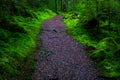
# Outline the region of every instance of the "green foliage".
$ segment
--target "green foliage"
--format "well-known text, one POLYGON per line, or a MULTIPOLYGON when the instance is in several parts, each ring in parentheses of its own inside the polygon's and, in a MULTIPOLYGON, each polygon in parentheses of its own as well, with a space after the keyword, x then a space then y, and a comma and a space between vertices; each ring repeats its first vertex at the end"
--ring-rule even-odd
MULTIPOLYGON (((20 78, 21 80, 25 79, 26 80, 30 80, 30 76, 32 75, 31 70, 33 70, 34 66, 34 58, 33 51, 34 51, 36 47, 36 43, 38 40, 38 34, 39 34, 41 29, 41 25, 44 20, 52 17, 56 15, 55 13, 48 9, 40 10, 33 9, 29 7, 26 6, 26 3, 27 2, 23 2, 24 4, 21 3, 19 6, 19 3, 14 1, 13 1, 15 5, 14 6, 18 13, 17 12, 13 13, 15 14, 13 17, 13 14, 7 14, 7 12, 9 12, 9 10, 5 12, 6 11, 1 12, 0 14, 6 13, 6 16, 2 16, 0 19, 0 54, 0 80, 15 80, 15 78, 20 78), (23 75, 23 71, 27 71, 27 73, 23 75), (21 6, 22 5, 24 6, 21 6), (19 77, 20 76, 22 77, 19 77)), ((8 4, 4 1, 2 2, 6 3, 1 6, 7 8, 4 6, 2 6, 8 4)), ((9 7, 12 9, 14 8, 9 7)), ((4 8, 0 9, 3 10, 3 9, 4 8)))
POLYGON ((28 80, 30 79, 31 71, 34 67, 34 59, 33 54, 30 54, 35 50, 37 39, 37 37, 39 33, 41 28, 41 24, 44 20, 52 17, 56 15, 55 13, 48 9, 44 9, 47 7, 55 11, 64 11, 68 12, 69 10, 69 13, 64 13, 65 17, 64 16, 64 21, 67 25, 68 30, 68 34, 72 35, 73 39, 74 38, 85 45, 89 50, 90 55, 98 64, 98 68, 102 71, 102 75, 106 77, 115 78, 119 80, 120 76, 120 53, 120 27, 119 29, 120 23, 120 10, 119 12, 120 4, 119 6, 120 2, 119 0, 69 0, 50 0, 52 1, 46 0, 1 0, 0 11, 0 64, 0 80, 15 80, 15 76, 17 78, 28 80), (20 73, 24 73, 21 71, 28 71, 29 75, 22 74, 20 73), (29 68, 25 66, 30 66, 29 68))
POLYGON ((96 42, 92 41, 90 36, 89 35, 89 34, 86 29, 84 29, 82 24, 80 23, 79 19, 75 18, 77 19, 73 19, 72 16, 72 14, 66 14, 65 17, 64 22, 66 23, 68 31, 68 34, 72 35, 73 37, 74 38, 79 41, 86 45, 90 46, 93 45, 94 47, 96 42))
POLYGON ((120 26, 119 22, 120 20, 119 18, 120 14, 116 12, 120 12, 119 11, 120 6, 118 5, 120 2, 117 0, 101 0, 97 2, 95 1, 86 0, 80 2, 77 7, 77 10, 69 14, 66 14, 65 17, 64 22, 67 24, 68 32, 70 35, 81 43, 82 43, 87 47, 85 48, 89 50, 88 51, 92 59, 98 63, 98 70, 99 68, 102 72, 102 76, 112 78, 119 80, 120 76, 120 39, 119 34, 120 36, 120 31, 119 26, 120 26), (74 19, 72 15, 76 14, 80 16, 74 19), (98 6, 98 11, 97 9, 98 6), (99 5, 96 5, 97 4, 99 5))

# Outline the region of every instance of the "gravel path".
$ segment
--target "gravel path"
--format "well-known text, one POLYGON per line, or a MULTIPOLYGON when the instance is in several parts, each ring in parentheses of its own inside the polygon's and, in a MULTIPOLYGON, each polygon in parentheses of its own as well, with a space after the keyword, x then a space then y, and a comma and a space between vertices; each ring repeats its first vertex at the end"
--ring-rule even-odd
POLYGON ((97 77, 98 76, 98 72, 95 68, 95 66, 94 62, 91 61, 88 55, 84 49, 83 45, 74 40, 73 38, 68 35, 67 35, 65 26, 66 26, 62 21, 63 16, 57 16, 53 18, 48 20, 44 21, 42 27, 43 25, 43 29, 40 35, 40 37, 42 41, 42 47, 38 47, 38 49, 36 52, 37 61, 36 63, 36 67, 32 80, 104 80, 97 77))

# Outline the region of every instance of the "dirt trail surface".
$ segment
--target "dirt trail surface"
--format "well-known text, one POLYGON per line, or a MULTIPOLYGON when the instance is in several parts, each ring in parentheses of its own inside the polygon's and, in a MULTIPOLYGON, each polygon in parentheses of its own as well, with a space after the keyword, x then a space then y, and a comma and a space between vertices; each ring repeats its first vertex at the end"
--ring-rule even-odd
POLYGON ((102 80, 104 79, 100 79, 96 76, 98 76, 98 71, 95 69, 94 62, 91 61, 88 55, 85 51, 83 45, 79 43, 71 37, 66 33, 66 25, 62 22, 63 16, 57 16, 53 18, 45 21, 44 22, 42 26, 43 26, 43 29, 40 35, 40 37, 42 41, 42 47, 39 47, 41 48, 37 50, 36 55, 38 61, 36 63, 36 69, 33 76, 33 80, 102 80))

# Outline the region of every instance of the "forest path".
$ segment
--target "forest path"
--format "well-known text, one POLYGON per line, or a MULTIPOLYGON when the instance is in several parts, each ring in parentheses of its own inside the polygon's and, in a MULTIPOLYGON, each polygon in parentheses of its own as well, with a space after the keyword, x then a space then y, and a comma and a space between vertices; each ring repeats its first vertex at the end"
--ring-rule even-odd
POLYGON ((83 45, 79 43, 71 37, 66 33, 66 25, 62 22, 63 16, 57 16, 53 18, 48 20, 44 21, 42 27, 43 25, 42 33, 41 31, 40 37, 42 41, 42 47, 38 47, 38 49, 36 52, 37 61, 36 65, 36 69, 32 79, 35 80, 103 80, 96 77, 98 76, 98 72, 95 68, 95 66, 94 62, 91 61, 88 55, 84 49, 83 45))

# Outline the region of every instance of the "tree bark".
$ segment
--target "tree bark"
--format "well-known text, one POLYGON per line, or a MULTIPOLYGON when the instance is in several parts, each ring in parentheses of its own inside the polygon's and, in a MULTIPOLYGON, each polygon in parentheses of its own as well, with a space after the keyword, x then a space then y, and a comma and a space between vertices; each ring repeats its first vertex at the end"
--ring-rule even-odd
POLYGON ((63 9, 63 3, 62 5, 63 1, 61 0, 61 12, 63 9))
POLYGON ((55 10, 57 13, 57 0, 55 0, 55 10))
POLYGON ((64 0, 63 7, 63 11, 65 11, 66 13, 67 9, 66 0, 64 0))
POLYGON ((97 28, 97 33, 99 33, 99 19, 98 15, 99 11, 99 4, 98 0, 96 0, 96 12, 98 23, 96 26, 97 27, 96 30, 97 28))

